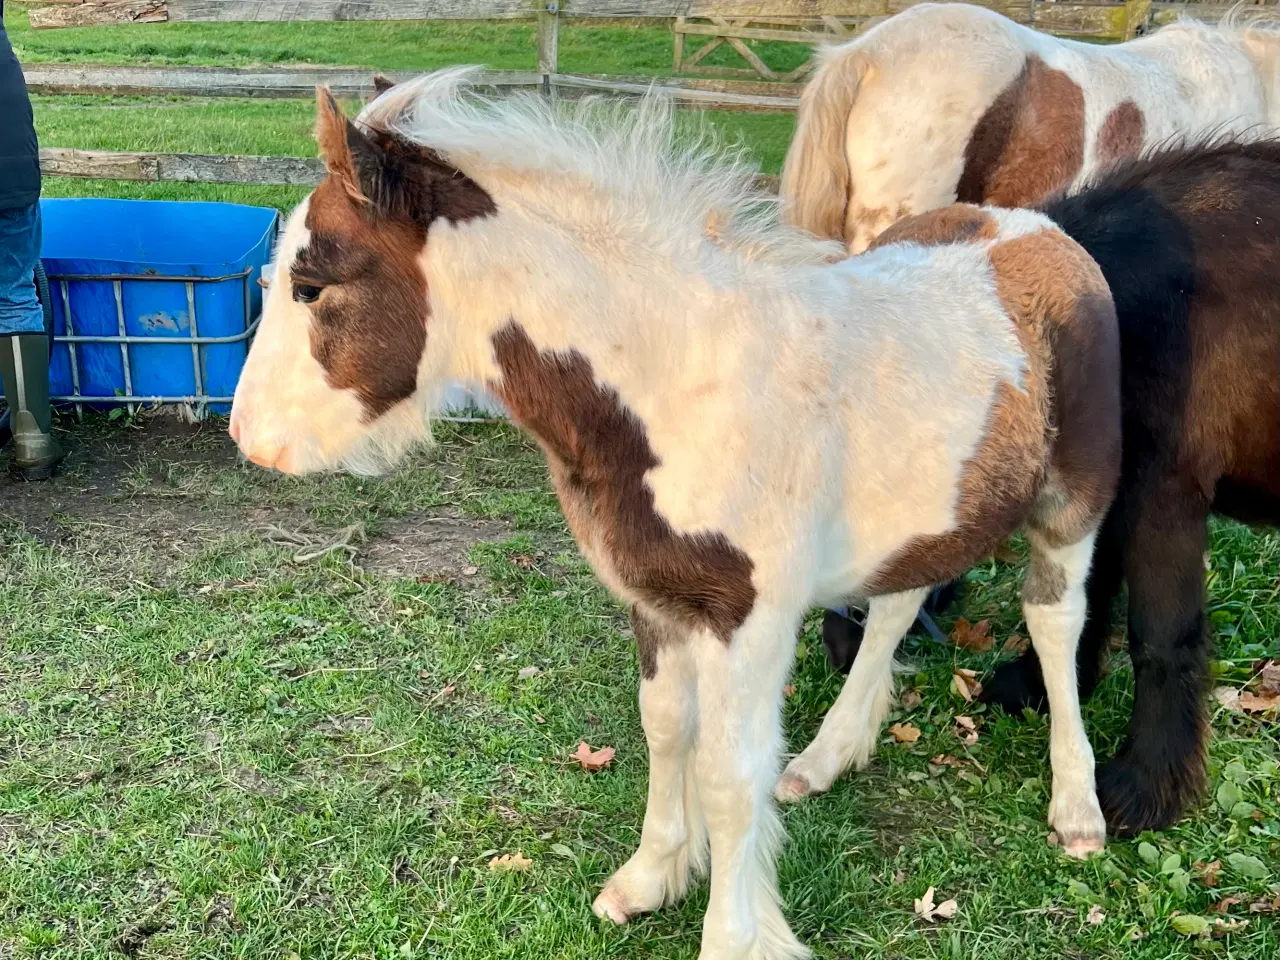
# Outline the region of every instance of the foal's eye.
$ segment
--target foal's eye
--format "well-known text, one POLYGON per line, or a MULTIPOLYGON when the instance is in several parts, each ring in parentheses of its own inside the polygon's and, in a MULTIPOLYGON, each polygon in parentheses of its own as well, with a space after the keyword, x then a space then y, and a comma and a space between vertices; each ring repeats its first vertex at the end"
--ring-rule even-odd
POLYGON ((293 297, 296 301, 304 303, 314 303, 321 295, 323 288, 319 286, 295 283, 293 286, 293 297))

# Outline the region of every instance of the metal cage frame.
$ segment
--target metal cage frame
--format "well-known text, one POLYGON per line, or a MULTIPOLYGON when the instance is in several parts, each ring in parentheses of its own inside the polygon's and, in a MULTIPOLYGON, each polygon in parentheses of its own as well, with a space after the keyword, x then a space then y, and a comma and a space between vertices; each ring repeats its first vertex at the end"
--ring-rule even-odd
POLYGON ((66 333, 54 336, 54 342, 68 345, 73 392, 69 395, 53 395, 50 401, 75 404, 77 416, 82 416, 85 403, 125 404, 132 416, 141 404, 186 404, 192 406, 197 419, 205 418, 210 404, 231 404, 232 396, 212 396, 205 392, 201 356, 202 346, 242 343, 252 338, 261 320, 261 313, 251 319, 242 333, 218 337, 200 336, 197 318, 195 284, 241 280, 245 318, 250 316, 251 280, 256 268, 251 265, 242 271, 213 277, 182 275, 136 274, 48 274, 50 289, 56 288, 61 297, 66 333), (185 284, 190 330, 190 336, 152 337, 127 334, 123 301, 123 282, 181 282, 185 284), (195 393, 187 396, 168 395, 142 396, 133 394, 129 347, 134 344, 170 346, 187 344, 191 346, 195 393), (69 283, 74 281, 110 281, 113 285, 118 331, 116 335, 76 335, 70 300, 69 283), (84 395, 81 390, 77 347, 82 344, 119 344, 125 387, 125 393, 109 396, 84 395))

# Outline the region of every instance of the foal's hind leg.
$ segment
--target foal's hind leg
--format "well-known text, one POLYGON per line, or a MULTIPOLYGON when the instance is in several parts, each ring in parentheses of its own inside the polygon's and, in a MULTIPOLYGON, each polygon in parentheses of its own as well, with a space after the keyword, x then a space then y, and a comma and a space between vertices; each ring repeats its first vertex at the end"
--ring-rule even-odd
POLYGON ((1032 558, 1023 590, 1023 610, 1031 638, 1042 662, 1051 718, 1050 748, 1053 786, 1048 819, 1059 835, 1065 853, 1079 858, 1102 849, 1105 842, 1105 822, 1096 796, 1093 755, 1081 718, 1076 672, 1076 650, 1086 614, 1085 583, 1094 546, 1094 531, 1071 545, 1053 547, 1038 530, 1028 530, 1032 558))
POLYGON ((1182 477, 1167 477, 1125 497, 1129 526, 1124 568, 1129 585, 1129 647, 1134 669, 1134 703, 1128 739, 1115 758, 1101 767, 1098 774, 1099 798, 1113 832, 1122 836, 1170 826, 1203 788, 1206 723, 1203 706, 1210 641, 1205 629, 1203 553, 1206 547, 1208 504, 1196 485, 1182 477))
POLYGON ((808 747, 789 763, 775 790, 775 797, 787 801, 826 791, 845 768, 864 766, 872 756, 882 722, 891 705, 893 656, 903 636, 911 626, 928 591, 919 589, 873 598, 870 603, 864 637, 849 674, 835 703, 824 718, 818 734, 808 747))
MULTIPOLYGON (((1086 587, 1087 615, 1077 654, 1077 676, 1080 699, 1087 699, 1093 692, 1099 680, 1107 642, 1113 622, 1114 602, 1122 583, 1123 520, 1119 509, 1111 509, 1098 536, 1086 587)), ((985 683, 981 698, 983 702, 996 704, 1012 716, 1020 717, 1026 707, 1042 713, 1048 704, 1040 659, 1033 648, 998 668, 989 682, 985 683)))
POLYGON ((648 796, 640 845, 628 862, 610 879, 593 904, 595 914, 625 924, 632 915, 650 911, 685 896, 691 876, 705 872, 707 860, 707 835, 692 770, 694 740, 697 727, 696 675, 687 634, 635 610, 631 615, 641 659, 640 710, 650 758, 648 796))

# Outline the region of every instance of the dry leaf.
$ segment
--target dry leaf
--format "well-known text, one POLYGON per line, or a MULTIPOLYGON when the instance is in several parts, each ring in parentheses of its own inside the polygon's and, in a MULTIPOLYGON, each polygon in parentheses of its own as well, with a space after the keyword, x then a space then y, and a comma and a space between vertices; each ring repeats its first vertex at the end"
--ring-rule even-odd
POLYGON ((489 860, 488 866, 491 871, 498 872, 521 872, 526 871, 532 866, 532 860, 524 857, 521 850, 515 853, 499 856, 495 856, 489 860))
POLYGON ((909 711, 913 710, 921 705, 922 701, 922 694, 917 690, 913 688, 907 688, 902 693, 900 699, 900 703, 903 709, 909 711))
POLYGON ((1264 696, 1280 696, 1280 660, 1265 660, 1255 663, 1256 675, 1252 683, 1259 695, 1264 696))
POLYGON ((535 666, 528 666, 518 670, 518 678, 524 680, 532 678, 536 676, 541 672, 539 668, 535 666))
POLYGON ((961 617, 956 620, 951 633, 951 639, 958 648, 974 652, 987 652, 992 648, 993 639, 989 634, 990 622, 986 619, 971 625, 965 618, 961 617))
POLYGON ((888 732, 892 734, 896 742, 901 743, 913 743, 919 740, 921 736, 921 732, 918 728, 911 724, 895 723, 888 728, 888 732))
POLYGON ((1212 698, 1222 707, 1233 712, 1242 712, 1240 705, 1240 691, 1228 686, 1217 686, 1212 691, 1212 698))
POLYGON ((933 757, 930 761, 930 763, 937 766, 947 766, 959 769, 967 766, 966 761, 947 755, 943 754, 933 757))
POLYGON ((1280 913, 1280 894, 1268 899, 1261 899, 1250 904, 1249 911, 1251 914, 1280 913))
POLYGON ((441 698, 446 698, 450 696, 455 692, 456 688, 454 684, 449 684, 440 690, 438 696, 441 698))
POLYGON ((1242 932, 1248 926, 1249 922, 1247 919, 1237 919, 1231 920, 1218 917, 1214 919, 1213 926, 1209 932, 1212 937, 1217 938, 1230 934, 1242 932))
POLYGON ((1245 691, 1239 695, 1239 707, 1244 713, 1256 714, 1273 712, 1280 708, 1280 695, 1259 696, 1249 691, 1245 691))
POLYGON ((1217 860, 1208 863, 1201 861, 1197 861, 1193 864, 1193 868, 1206 887, 1212 888, 1216 887, 1218 875, 1221 869, 1221 862, 1217 860))
POLYGON ((915 899, 912 904, 916 915, 931 923, 939 919, 950 919, 955 916, 958 908, 957 902, 952 898, 934 906, 935 887, 930 887, 921 899, 915 899))
POLYGON ((1241 897, 1233 896, 1227 896, 1215 904, 1210 908, 1213 913, 1226 914, 1232 907, 1244 901, 1241 897))
POLYGON ((898 884, 906 883, 907 878, 907 874, 905 870, 900 869, 894 873, 893 883, 898 884))
POLYGON ((972 746, 978 742, 979 736, 975 722, 973 719, 967 716, 956 716, 954 719, 956 724, 955 731, 957 737, 967 746, 972 746))
POLYGON ((609 765, 616 753, 615 748, 611 747, 604 747, 598 750, 594 750, 585 742, 580 742, 571 758, 577 761, 582 768, 589 772, 597 772, 604 769, 609 765))
POLYGON ((1087 922, 1092 925, 1101 925, 1107 917, 1098 904, 1094 904, 1089 909, 1086 918, 1087 922))
POLYGON ((789 697, 793 695, 796 691, 796 687, 792 684, 788 684, 783 687, 782 691, 785 697, 789 697))
POLYGON ((951 687, 955 693, 967 702, 971 702, 982 693, 982 684, 976 679, 977 675, 975 670, 960 668, 953 675, 951 687))
POLYGON ((1029 649, 1030 645, 1029 641, 1025 638, 1015 632, 1009 636, 1001 647, 1001 652, 1007 654, 1020 655, 1024 653, 1029 649))
POLYGON ((1052 847, 1057 848, 1061 846, 1061 839, 1056 831, 1051 831, 1048 835, 1046 839, 1047 844, 1052 847))
POLYGON ((479 571, 478 567, 474 566, 468 566, 463 568, 461 572, 465 576, 472 576, 476 575, 479 571))

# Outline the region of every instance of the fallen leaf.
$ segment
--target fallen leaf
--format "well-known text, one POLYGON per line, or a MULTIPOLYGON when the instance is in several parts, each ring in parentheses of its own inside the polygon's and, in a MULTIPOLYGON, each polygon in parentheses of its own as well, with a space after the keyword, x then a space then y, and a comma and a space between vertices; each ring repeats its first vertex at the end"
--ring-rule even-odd
POLYGON ((1047 844, 1052 847, 1057 848, 1061 846, 1061 839, 1056 831, 1051 831, 1048 835, 1046 839, 1047 844))
POLYGON ((540 725, 546 723, 546 720, 540 715, 535 713, 531 716, 535 723, 540 725))
POLYGON ((1231 907, 1235 906, 1242 902, 1242 898, 1235 896, 1227 896, 1212 906, 1211 909, 1214 913, 1223 914, 1227 913, 1231 907))
POLYGON ((1086 917, 1086 921, 1092 925, 1100 925, 1105 921, 1106 916, 1099 905, 1095 904, 1089 908, 1086 917))
POLYGON ((518 678, 522 680, 530 679, 538 675, 542 671, 536 666, 528 666, 518 670, 518 678))
POLYGON ((1276 711, 1280 706, 1280 695, 1273 694, 1271 695, 1259 696, 1250 691, 1245 691, 1239 695, 1239 705, 1241 710, 1247 713, 1266 713, 1276 711))
POLYGON ((1242 712, 1240 704, 1240 691, 1228 686, 1219 686, 1214 688, 1211 695, 1216 702, 1222 707, 1233 712, 1242 712))
POLYGON ((796 691, 796 686, 792 684, 789 684, 784 686, 782 691, 785 697, 789 697, 793 695, 796 691))
POLYGON ((956 724, 955 731, 957 737, 967 746, 972 746, 978 742, 979 736, 976 725, 973 719, 967 716, 956 716, 954 719, 956 724))
POLYGON ((914 688, 907 688, 902 693, 900 699, 900 703, 903 709, 909 711, 913 710, 920 706, 922 702, 922 694, 914 688))
POLYGON ((942 754, 934 757, 930 761, 930 763, 937 766, 947 766, 955 768, 964 768, 967 762, 948 755, 942 754))
POLYGON ((1218 860, 1207 863, 1202 861, 1197 861, 1193 864, 1193 868, 1206 887, 1212 888, 1217 886, 1217 881, 1218 875, 1221 869, 1221 862, 1218 860))
POLYGON ((952 690, 967 702, 971 702, 982 693, 982 685, 976 678, 976 671, 962 668, 955 671, 952 680, 952 690))
POLYGON ((1026 652, 1030 646, 1030 642, 1019 634, 1015 633, 1009 636, 1001 647, 1001 652, 1007 654, 1020 655, 1026 652))
POLYGON ((589 772, 597 772, 606 768, 615 756, 616 750, 610 746, 604 747, 598 750, 594 750, 585 742, 580 742, 571 758, 577 761, 582 768, 589 772))
POLYGON ((496 872, 521 872, 526 871, 532 866, 532 860, 524 857, 521 850, 515 853, 492 857, 488 863, 489 870, 496 872))
POLYGON ((893 881, 896 884, 901 884, 906 882, 907 878, 907 874, 905 870, 898 869, 894 874, 893 881))
POLYGON ((901 743, 913 743, 919 740, 921 736, 921 732, 918 728, 911 724, 895 723, 888 728, 888 732, 892 734, 896 742, 901 743))
POLYGON ((465 576, 474 576, 479 572, 479 568, 475 566, 468 566, 463 568, 461 572, 465 576))
POLYGON ((1266 660, 1255 663, 1256 675, 1252 683, 1259 695, 1264 696, 1280 696, 1280 660, 1266 660))
POLYGON ((992 648, 993 638, 989 635, 990 623, 987 619, 971 625, 967 619, 961 617, 956 620, 951 632, 951 639, 957 648, 974 652, 987 652, 992 648))
POLYGON ((446 698, 450 696, 455 692, 456 688, 454 684, 449 684, 440 690, 438 696, 441 698, 446 698))
POLYGON ((1251 914, 1258 914, 1271 913, 1280 914, 1280 894, 1268 899, 1261 899, 1250 904, 1248 909, 1251 914))
POLYGON ((955 916, 959 906, 955 899, 949 899, 935 906, 934 900, 935 888, 930 886, 922 898, 913 900, 913 907, 916 914, 927 922, 934 923, 938 919, 950 919, 955 916))

